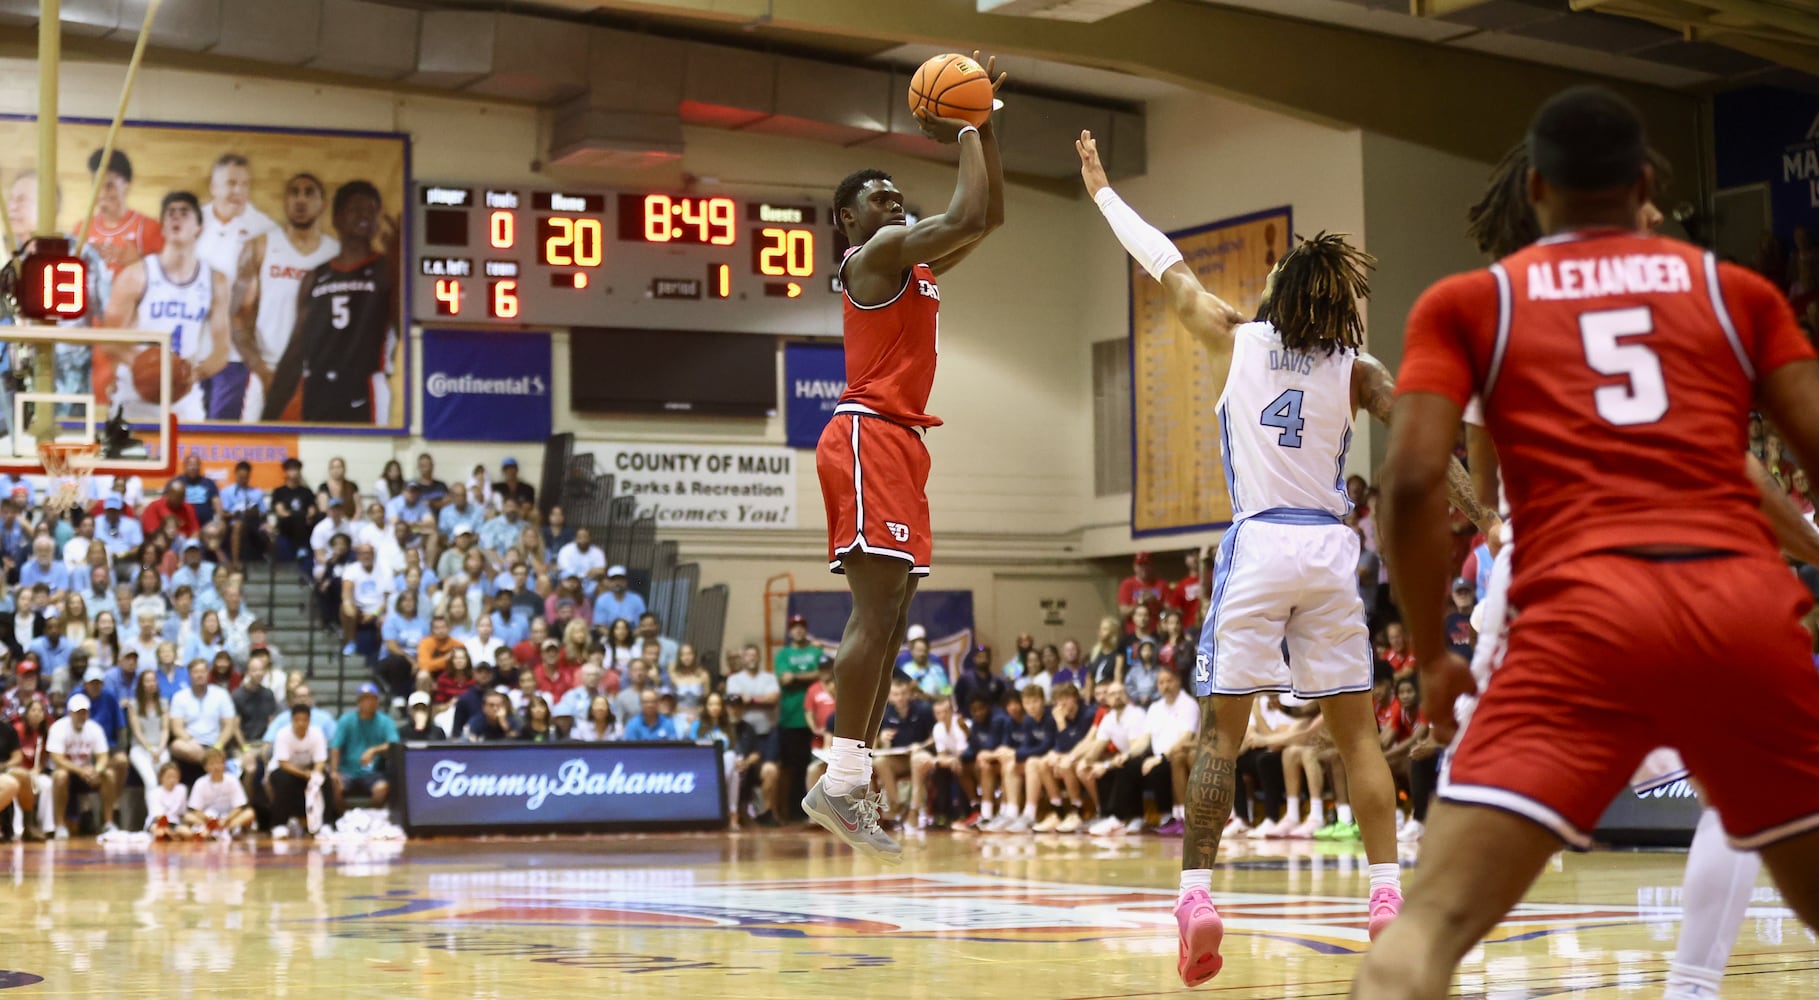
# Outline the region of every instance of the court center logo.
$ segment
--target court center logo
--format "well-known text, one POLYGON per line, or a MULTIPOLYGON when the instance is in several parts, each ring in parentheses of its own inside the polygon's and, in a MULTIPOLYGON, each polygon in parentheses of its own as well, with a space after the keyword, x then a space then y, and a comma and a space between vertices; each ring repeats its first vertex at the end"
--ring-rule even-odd
MULTIPOLYGON (((1175 890, 1028 880, 958 872, 796 880, 703 881, 681 872, 574 871, 564 873, 558 884, 532 884, 521 879, 547 878, 549 873, 456 873, 431 880, 436 897, 409 903, 387 896, 385 910, 366 916, 340 917, 337 921, 411 920, 494 928, 512 925, 525 940, 536 940, 528 926, 549 926, 553 933, 571 934, 576 924, 668 930, 736 931, 760 938, 932 938, 989 942, 1077 942, 1124 938, 1167 938, 1175 935, 1175 890)), ((1228 933, 1266 939, 1282 952, 1309 950, 1329 955, 1358 954, 1369 948, 1366 908, 1362 896, 1214 891, 1228 933)), ((1623 925, 1657 925, 1670 939, 1680 916, 1678 907, 1522 903, 1485 939, 1488 945, 1586 929, 1623 925)), ((1296 858, 1332 869, 1337 858, 1296 858)))

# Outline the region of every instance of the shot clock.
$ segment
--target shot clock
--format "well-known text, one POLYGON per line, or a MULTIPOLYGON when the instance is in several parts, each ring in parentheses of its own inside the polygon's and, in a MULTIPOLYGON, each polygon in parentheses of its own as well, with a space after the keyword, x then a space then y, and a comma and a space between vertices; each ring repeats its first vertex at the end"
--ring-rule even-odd
POLYGON ((821 336, 840 333, 840 299, 830 291, 832 235, 824 213, 807 198, 781 203, 693 193, 555 190, 420 184, 413 303, 419 319, 447 323, 536 327, 617 326, 821 336))

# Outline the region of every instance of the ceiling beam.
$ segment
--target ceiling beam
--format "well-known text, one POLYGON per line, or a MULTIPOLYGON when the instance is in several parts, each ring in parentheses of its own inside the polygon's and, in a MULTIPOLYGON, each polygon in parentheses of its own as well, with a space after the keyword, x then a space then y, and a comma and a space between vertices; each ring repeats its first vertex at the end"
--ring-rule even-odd
POLYGON ((1808 38, 1819 39, 1819 14, 1804 13, 1785 7, 1756 0, 1689 0, 1696 5, 1731 18, 1745 18, 1759 23, 1799 34, 1808 38))
POLYGON ((1647 21, 1682 33, 1690 41, 1708 41, 1812 75, 1819 75, 1819 45, 1805 44, 1800 38, 1791 38, 1788 31, 1761 25, 1712 21, 1714 3, 1703 0, 1569 0, 1575 11, 1594 9, 1647 21))
POLYGON ((1481 5, 1487 0, 1409 0, 1409 12, 1411 16, 1422 17, 1438 17, 1481 5))
POLYGON ((1486 162, 1494 162, 1522 134, 1534 109, 1552 93, 1595 79, 1622 91, 1638 105, 1677 162, 1699 162, 1697 98, 1658 88, 1597 78, 1574 71, 1452 47, 1185 0, 1159 0, 1093 24, 977 13, 973 0, 924 0, 918 3, 858 3, 836 0, 554 0, 577 9, 659 13, 728 22, 767 14, 769 26, 899 43, 921 43, 1018 55, 1125 71, 1232 98, 1329 125, 1367 129, 1486 162))

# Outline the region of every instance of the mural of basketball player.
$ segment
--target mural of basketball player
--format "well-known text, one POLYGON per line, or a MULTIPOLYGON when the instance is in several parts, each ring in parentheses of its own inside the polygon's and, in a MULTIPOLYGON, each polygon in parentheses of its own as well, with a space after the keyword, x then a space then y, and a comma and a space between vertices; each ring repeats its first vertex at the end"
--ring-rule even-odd
POLYGON ((258 421, 264 409, 266 393, 295 328, 300 289, 304 280, 319 266, 336 257, 341 248, 339 240, 322 232, 319 222, 327 200, 323 183, 311 173, 299 173, 286 182, 284 203, 285 225, 248 240, 242 250, 233 285, 233 327, 235 344, 253 376, 247 388, 241 420, 248 422, 258 421))
MULTIPOLYGON (((165 248, 122 269, 106 309, 104 323, 111 327, 163 331, 171 334, 171 410, 182 423, 207 420, 202 383, 226 367, 229 344, 229 286, 227 277, 200 259, 197 246, 204 210, 193 193, 174 190, 163 198, 159 220, 165 237, 165 248)), ((158 419, 160 360, 156 348, 111 347, 118 373, 104 406, 122 405, 127 419, 137 422, 158 419)))
MULTIPOLYGON (((230 152, 219 157, 211 168, 210 183, 211 201, 203 207, 202 229, 197 248, 198 257, 217 273, 230 276, 237 274, 243 248, 250 239, 268 233, 276 227, 274 221, 250 203, 252 173, 249 161, 241 154, 230 152)), ((241 418, 249 376, 249 368, 237 344, 230 343, 226 366, 203 385, 208 419, 237 421, 241 418)))

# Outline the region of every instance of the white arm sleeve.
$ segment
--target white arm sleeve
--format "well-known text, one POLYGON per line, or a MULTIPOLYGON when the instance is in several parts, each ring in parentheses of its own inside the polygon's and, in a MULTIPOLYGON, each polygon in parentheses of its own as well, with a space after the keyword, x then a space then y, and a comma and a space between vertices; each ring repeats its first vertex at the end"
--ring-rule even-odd
POLYGON ((1183 260, 1183 256, 1168 237, 1145 221, 1119 197, 1109 185, 1097 193, 1094 200, 1124 248, 1157 281, 1174 264, 1183 260))

